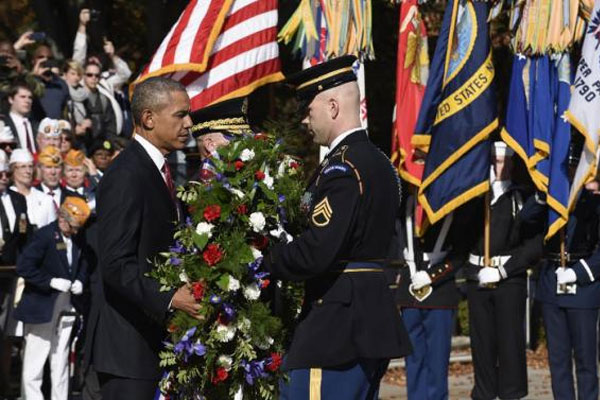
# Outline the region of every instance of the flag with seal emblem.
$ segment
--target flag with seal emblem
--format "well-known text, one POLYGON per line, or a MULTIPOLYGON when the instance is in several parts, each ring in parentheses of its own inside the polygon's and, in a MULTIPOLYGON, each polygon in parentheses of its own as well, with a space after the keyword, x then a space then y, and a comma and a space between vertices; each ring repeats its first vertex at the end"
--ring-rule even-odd
POLYGON ((569 196, 569 210, 573 209, 582 186, 594 177, 597 171, 598 161, 597 153, 600 136, 600 1, 596 0, 583 43, 581 58, 578 65, 575 79, 572 89, 572 95, 566 115, 569 121, 585 139, 581 157, 575 173, 569 196))
POLYGON ((489 190, 490 147, 489 134, 498 127, 496 100, 494 85, 494 70, 490 46, 488 21, 489 3, 469 0, 450 0, 447 5, 438 41, 430 68, 427 86, 415 130, 415 138, 424 144, 430 144, 418 197, 419 202, 424 208, 431 223, 435 223, 461 205, 489 190))

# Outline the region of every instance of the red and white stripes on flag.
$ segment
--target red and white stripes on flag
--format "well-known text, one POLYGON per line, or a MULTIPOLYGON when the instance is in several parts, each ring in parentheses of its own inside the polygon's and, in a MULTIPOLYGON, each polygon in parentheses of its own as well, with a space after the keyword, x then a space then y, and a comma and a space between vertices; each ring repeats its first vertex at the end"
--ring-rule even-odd
POLYGON ((190 95, 192 111, 230 98, 247 95, 259 86, 284 79, 280 71, 279 51, 276 40, 277 32, 278 7, 277 0, 192 0, 161 44, 134 85, 150 77, 163 75, 182 82, 190 95))

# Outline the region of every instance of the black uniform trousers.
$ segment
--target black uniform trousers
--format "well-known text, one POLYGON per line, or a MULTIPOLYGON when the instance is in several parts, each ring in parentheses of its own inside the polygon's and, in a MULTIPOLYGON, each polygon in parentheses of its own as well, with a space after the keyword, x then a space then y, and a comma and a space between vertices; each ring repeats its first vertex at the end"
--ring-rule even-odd
POLYGON ((565 308, 549 303, 544 303, 542 308, 548 348, 553 350, 548 352, 549 361, 552 380, 552 389, 554 398, 562 400, 597 400, 599 395, 597 371, 597 341, 598 309, 565 308), (575 359, 578 397, 575 396, 572 359, 574 354, 575 359))
POLYGON ((469 282, 467 294, 469 309, 469 326, 472 354, 475 376, 475 382, 471 398, 479 400, 524 398, 527 394, 527 376, 525 326, 526 294, 526 281, 513 278, 512 282, 500 282, 496 289, 480 289, 477 282, 469 282))

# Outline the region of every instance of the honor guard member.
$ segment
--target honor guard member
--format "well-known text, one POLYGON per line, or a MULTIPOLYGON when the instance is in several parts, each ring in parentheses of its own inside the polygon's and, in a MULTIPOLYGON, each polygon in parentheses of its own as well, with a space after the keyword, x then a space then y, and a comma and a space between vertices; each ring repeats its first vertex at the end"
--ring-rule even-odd
POLYGON ((461 296, 455 283, 455 273, 463 264, 466 259, 469 243, 464 233, 470 231, 462 223, 468 219, 463 213, 465 207, 461 207, 438 223, 429 227, 421 239, 416 237, 415 220, 415 195, 407 197, 403 226, 405 242, 403 256, 408 268, 401 268, 397 293, 398 304, 402 309, 402 317, 413 346, 413 351, 406 359, 407 396, 409 400, 439 400, 448 398, 448 369, 455 312, 461 296))
MULTIPOLYGON (((547 242, 545 248, 545 258, 540 271, 536 293, 537 300, 542 303, 542 312, 546 334, 553 395, 555 399, 565 400, 578 399, 598 399, 597 353, 598 347, 597 336, 598 310, 600 306, 600 282, 597 278, 598 258, 600 196, 594 194, 586 189, 582 189, 574 208, 564 229, 564 255, 560 254, 562 235, 558 233, 547 242), (573 355, 575 360, 576 390, 573 376, 573 355)), ((570 150, 570 172, 572 178, 582 149, 572 142, 570 150)))
POLYGON ((525 326, 525 316, 527 293, 527 268, 536 264, 542 255, 543 238, 541 218, 545 216, 546 206, 511 180, 512 160, 513 151, 503 142, 495 142, 492 151, 490 221, 490 266, 485 266, 484 253, 484 235, 485 203, 481 200, 475 204, 476 221, 473 225, 478 228, 477 240, 471 252, 465 272, 468 281, 467 294, 469 309, 469 326, 475 382, 471 398, 483 400, 524 398, 528 394, 527 379, 525 326))
POLYGON ((17 322, 13 315, 13 308, 17 277, 14 267, 17 259, 27 241, 27 235, 31 230, 27 218, 27 211, 26 200, 22 195, 8 189, 9 179, 8 159, 4 151, 0 150, 0 284, 0 395, 9 393, 3 393, 3 388, 8 389, 8 379, 10 375, 11 353, 12 342, 10 337, 20 335, 17 322))
POLYGON ((399 197, 400 185, 396 172, 387 157, 369 141, 366 131, 361 127, 359 91, 353 67, 356 57, 345 56, 308 68, 289 79, 296 87, 298 97, 307 104, 305 123, 315 143, 329 147, 328 153, 310 181, 303 200, 303 209, 307 212, 308 228, 290 244, 274 246, 263 262, 274 279, 305 281, 305 295, 303 307, 284 365, 289 372, 290 382, 281 383, 280 399, 377 399, 379 384, 390 359, 404 356, 410 352, 410 343, 384 274, 385 261, 390 248, 400 201, 399 197))
POLYGON ((72 314, 75 310, 76 298, 82 294, 87 271, 85 257, 80 253, 83 247, 82 238, 78 233, 85 224, 90 214, 89 208, 84 200, 78 197, 67 197, 59 209, 58 220, 36 231, 17 263, 17 273, 26 280, 23 296, 15 312, 15 318, 24 323, 25 341, 22 376, 22 395, 27 400, 44 400, 41 389, 44 366, 49 357, 51 382, 51 398, 55 400, 68 399, 68 365, 69 341, 75 318, 72 314))

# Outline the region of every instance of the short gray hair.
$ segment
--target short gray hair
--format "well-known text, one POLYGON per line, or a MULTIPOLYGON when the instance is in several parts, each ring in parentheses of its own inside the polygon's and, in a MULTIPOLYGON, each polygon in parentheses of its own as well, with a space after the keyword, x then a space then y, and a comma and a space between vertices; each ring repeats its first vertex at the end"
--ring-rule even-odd
POLYGON ((131 108, 134 121, 136 125, 141 125, 141 117, 144 110, 158 111, 167 105, 171 101, 170 93, 178 91, 186 91, 185 87, 179 82, 168 78, 160 77, 152 77, 136 85, 133 94, 131 108))

